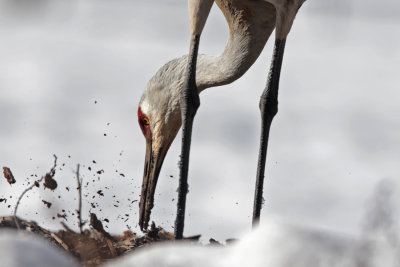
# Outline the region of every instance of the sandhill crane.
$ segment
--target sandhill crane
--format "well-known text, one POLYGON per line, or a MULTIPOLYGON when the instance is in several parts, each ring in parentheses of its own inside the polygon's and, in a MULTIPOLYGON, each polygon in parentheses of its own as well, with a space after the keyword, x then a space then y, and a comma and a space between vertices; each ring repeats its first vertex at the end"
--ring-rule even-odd
POLYGON ((276 24, 274 52, 267 83, 260 100, 260 108, 262 121, 259 156, 258 161, 253 213, 253 227, 259 220, 261 207, 265 165, 269 133, 271 123, 278 110, 278 93, 280 73, 286 39, 298 10, 305 0, 215 0, 227 20, 230 31, 229 39, 223 53, 217 56, 198 55, 198 48, 201 34, 214 0, 189 0, 189 13, 191 38, 189 55, 168 62, 150 79, 144 91, 139 104, 138 113, 139 124, 146 140, 146 154, 140 204, 139 226, 143 230, 147 228, 154 201, 154 194, 160 170, 165 156, 181 125, 182 125, 182 138, 177 216, 175 223, 175 239, 181 239, 183 235, 186 196, 188 187, 187 180, 190 148, 193 119, 200 104, 199 93, 207 88, 224 85, 233 82, 244 74, 259 56, 276 24))

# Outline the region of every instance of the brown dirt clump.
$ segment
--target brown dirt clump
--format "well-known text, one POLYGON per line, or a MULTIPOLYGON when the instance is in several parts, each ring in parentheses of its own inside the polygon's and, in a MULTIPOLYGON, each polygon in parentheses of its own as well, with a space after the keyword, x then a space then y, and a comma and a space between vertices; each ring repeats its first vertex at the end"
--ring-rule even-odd
POLYGON ((10 169, 11 168, 5 167, 3 167, 3 174, 5 178, 9 184, 14 184, 16 181, 10 169))

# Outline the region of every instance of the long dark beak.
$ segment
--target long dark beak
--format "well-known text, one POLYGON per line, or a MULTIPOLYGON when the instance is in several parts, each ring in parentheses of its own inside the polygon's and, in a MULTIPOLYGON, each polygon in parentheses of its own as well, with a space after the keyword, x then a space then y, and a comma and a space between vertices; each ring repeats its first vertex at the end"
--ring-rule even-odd
POLYGON ((142 231, 147 229, 150 218, 151 210, 154 204, 154 196, 157 183, 162 164, 167 150, 162 148, 158 151, 153 151, 151 138, 146 141, 146 152, 144 170, 143 180, 142 184, 141 197, 139 205, 139 226, 142 231))

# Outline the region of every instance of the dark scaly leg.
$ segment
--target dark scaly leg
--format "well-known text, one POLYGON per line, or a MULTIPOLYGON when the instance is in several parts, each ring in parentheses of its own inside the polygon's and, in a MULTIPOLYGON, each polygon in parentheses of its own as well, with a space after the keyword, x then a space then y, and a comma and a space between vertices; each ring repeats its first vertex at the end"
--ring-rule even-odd
POLYGON ((189 158, 193 120, 200 103, 197 86, 196 85, 196 66, 200 36, 205 24, 214 0, 188 0, 188 6, 191 34, 190 51, 188 57, 188 65, 183 87, 180 101, 182 120, 182 140, 180 166, 180 174, 178 191, 177 214, 175 225, 175 239, 182 239, 183 235, 186 200, 186 195, 188 191, 188 176, 189 158))
POLYGON ((280 75, 286 40, 287 39, 276 39, 275 41, 274 52, 268 77, 267 84, 261 96, 260 102, 261 120, 262 118, 261 130, 260 145, 257 169, 257 175, 253 211, 253 219, 252 223, 254 228, 259 222, 262 205, 264 176, 270 128, 272 120, 278 111, 278 95, 280 75))
POLYGON ((182 118, 182 140, 180 166, 180 172, 178 192, 177 213, 175 224, 175 239, 182 239, 183 234, 186 200, 186 195, 188 191, 188 177, 189 159, 191 140, 193 121, 197 110, 200 105, 200 101, 196 84, 196 66, 200 36, 195 34, 192 38, 190 48, 190 53, 188 57, 188 66, 184 84, 180 101, 182 118))

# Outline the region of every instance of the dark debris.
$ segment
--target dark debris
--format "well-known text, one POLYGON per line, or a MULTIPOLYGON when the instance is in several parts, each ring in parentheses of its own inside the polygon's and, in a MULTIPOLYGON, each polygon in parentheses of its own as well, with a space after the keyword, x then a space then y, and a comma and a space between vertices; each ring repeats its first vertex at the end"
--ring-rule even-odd
POLYGON ((14 184, 16 181, 10 169, 11 168, 5 167, 3 167, 3 173, 5 178, 9 184, 14 184))

